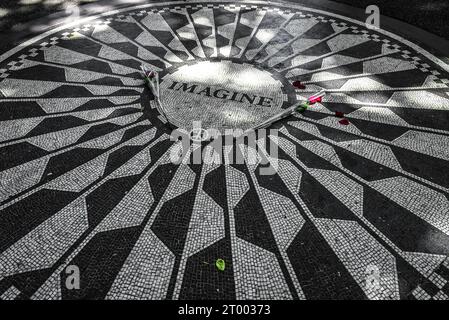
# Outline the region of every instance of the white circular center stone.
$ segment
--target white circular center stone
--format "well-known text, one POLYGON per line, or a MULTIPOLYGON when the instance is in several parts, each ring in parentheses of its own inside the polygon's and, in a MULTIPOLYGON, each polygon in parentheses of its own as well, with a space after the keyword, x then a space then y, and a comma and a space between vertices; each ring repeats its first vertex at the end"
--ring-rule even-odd
POLYGON ((182 66, 172 73, 165 75, 160 84, 160 94, 161 106, 170 122, 180 128, 191 130, 195 121, 201 121, 201 128, 214 128, 222 131, 228 128, 245 130, 253 127, 272 116, 282 111, 282 106, 287 97, 282 90, 282 83, 278 80, 274 79, 268 71, 261 70, 249 64, 241 64, 225 60, 223 61, 202 61, 197 63, 182 66))

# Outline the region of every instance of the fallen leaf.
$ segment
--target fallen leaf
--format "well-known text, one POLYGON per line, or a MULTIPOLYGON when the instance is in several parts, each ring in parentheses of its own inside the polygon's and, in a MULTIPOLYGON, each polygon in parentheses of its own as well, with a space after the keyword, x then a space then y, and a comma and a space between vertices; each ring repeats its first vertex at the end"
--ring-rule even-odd
POLYGON ((225 269, 225 261, 222 259, 217 259, 216 261, 216 265, 217 269, 221 270, 219 271, 224 271, 225 269))

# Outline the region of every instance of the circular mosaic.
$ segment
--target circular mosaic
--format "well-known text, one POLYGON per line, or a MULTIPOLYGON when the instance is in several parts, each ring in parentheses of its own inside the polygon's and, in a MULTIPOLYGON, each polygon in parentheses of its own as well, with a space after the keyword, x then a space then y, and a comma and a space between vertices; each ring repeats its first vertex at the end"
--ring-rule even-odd
MULTIPOLYGON (((189 1, 151 4, 109 12, 55 28, 0 56, 0 299, 410 299, 448 299, 449 249, 449 109, 448 66, 415 44, 383 30, 369 30, 359 22, 328 11, 262 1, 189 1), (257 142, 261 149, 268 140, 279 146, 278 158, 264 157, 278 166, 273 175, 261 175, 262 160, 249 163, 222 162, 193 164, 173 163, 169 156, 179 143, 170 139, 171 130, 162 117, 149 89, 144 86, 139 67, 144 63, 161 74, 161 106, 172 125, 189 130, 192 121, 201 121, 204 128, 248 128, 322 89, 328 90, 322 101, 273 125, 278 137, 267 136, 257 142), (74 265, 80 269, 81 288, 73 291, 66 285, 74 265)), ((253 146, 238 146, 248 156, 253 146)))
POLYGON ((237 63, 227 60, 220 61, 203 61, 181 66, 175 71, 163 77, 160 86, 161 94, 161 103, 165 114, 170 122, 178 127, 191 130, 195 121, 200 121, 202 127, 216 129, 220 131, 227 129, 240 129, 245 130, 253 128, 265 120, 279 113, 287 99, 287 95, 283 91, 283 84, 274 78, 268 71, 262 70, 248 64, 237 63))

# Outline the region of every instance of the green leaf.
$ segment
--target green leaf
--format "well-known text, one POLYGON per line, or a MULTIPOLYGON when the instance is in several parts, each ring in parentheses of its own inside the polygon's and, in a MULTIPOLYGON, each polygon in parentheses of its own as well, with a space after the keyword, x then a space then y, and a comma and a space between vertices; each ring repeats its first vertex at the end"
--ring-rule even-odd
POLYGON ((225 261, 222 259, 217 259, 216 262, 216 266, 220 271, 224 271, 225 269, 225 261))
POLYGON ((297 107, 297 112, 302 112, 306 111, 306 110, 309 106, 310 105, 306 102, 297 107))

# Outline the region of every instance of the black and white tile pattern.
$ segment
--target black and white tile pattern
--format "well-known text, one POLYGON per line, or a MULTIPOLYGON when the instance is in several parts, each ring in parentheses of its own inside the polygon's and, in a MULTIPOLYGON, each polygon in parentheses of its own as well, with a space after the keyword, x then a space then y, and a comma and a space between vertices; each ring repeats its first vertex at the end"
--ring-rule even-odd
MULTIPOLYGON (((427 52, 381 30, 373 31, 347 18, 302 7, 286 6, 254 1, 251 5, 234 1, 191 1, 170 6, 161 3, 104 14, 70 26, 63 26, 6 55, 0 63, 0 299, 445 299, 449 298, 449 67, 427 52), (272 96, 278 109, 324 88, 330 92, 322 102, 275 125, 280 138, 267 137, 280 146, 277 173, 271 176, 259 175, 260 164, 172 164, 169 153, 179 146, 168 137, 171 131, 159 115, 151 94, 142 84, 138 66, 144 62, 168 78, 182 80, 182 68, 219 63, 211 79, 231 90, 246 86, 239 72, 256 68, 261 75, 246 89, 272 96), (81 273, 81 289, 69 290, 65 285, 68 265, 77 265, 81 273), (351 125, 341 125, 334 112, 344 112, 351 125), (306 90, 296 90, 289 84, 297 79, 306 84, 306 90), (225 271, 219 271, 214 264, 219 257, 226 261, 225 271)), ((176 96, 165 95, 165 102, 180 126, 198 118, 218 126, 226 115, 238 119, 242 112, 259 119, 270 115, 258 110, 249 111, 231 105, 215 118, 209 117, 220 105, 205 105, 205 100, 187 92, 176 96)), ((205 73, 191 74, 191 81, 206 83, 205 73)), ((251 154, 251 147, 242 147, 242 154, 251 154)), ((231 120, 230 127, 242 124, 231 120)))

